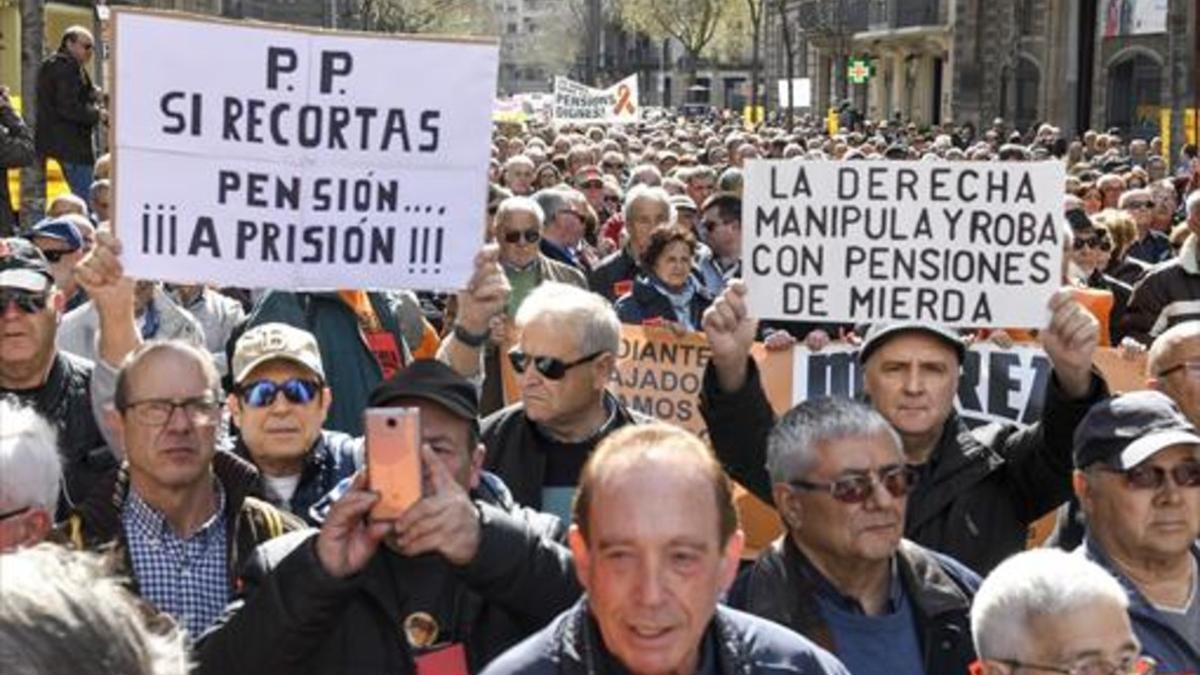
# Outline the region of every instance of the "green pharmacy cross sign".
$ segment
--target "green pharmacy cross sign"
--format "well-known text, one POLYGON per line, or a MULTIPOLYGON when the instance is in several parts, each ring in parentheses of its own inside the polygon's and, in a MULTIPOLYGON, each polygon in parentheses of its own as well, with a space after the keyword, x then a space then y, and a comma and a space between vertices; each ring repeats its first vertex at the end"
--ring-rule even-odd
POLYGON ((874 68, 870 61, 864 58, 850 58, 848 66, 848 77, 851 82, 855 84, 865 84, 874 74, 874 68))

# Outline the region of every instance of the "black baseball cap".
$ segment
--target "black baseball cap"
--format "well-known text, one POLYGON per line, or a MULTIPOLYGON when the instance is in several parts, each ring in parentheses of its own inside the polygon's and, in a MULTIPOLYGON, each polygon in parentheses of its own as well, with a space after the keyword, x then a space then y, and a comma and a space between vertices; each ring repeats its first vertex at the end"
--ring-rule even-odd
POLYGON ((1080 423, 1074 434, 1073 458, 1076 469, 1083 469, 1096 463, 1103 462, 1122 470, 1134 467, 1166 447, 1181 444, 1200 444, 1200 433, 1181 412, 1172 399, 1163 393, 1151 390, 1133 392, 1105 400, 1093 406, 1080 423))
POLYGON ((1081 209, 1072 209, 1065 212, 1065 218, 1070 228, 1074 232, 1090 230, 1095 227, 1089 216, 1081 209))
POLYGON ((23 238, 0 239, 0 287, 15 288, 32 292, 43 292, 49 290, 54 281, 47 259, 35 245, 23 238))
POLYGON ((860 364, 865 364, 872 353, 892 338, 902 334, 920 333, 932 336, 942 341, 954 350, 961 365, 965 357, 966 345, 960 335, 952 329, 943 325, 916 321, 877 322, 870 326, 860 349, 858 358, 860 364))
POLYGON ((444 363, 429 358, 415 361, 389 379, 382 382, 374 388, 369 397, 369 406, 374 407, 387 407, 400 399, 424 399, 440 404, 456 416, 472 421, 477 421, 479 409, 478 397, 475 386, 444 363))

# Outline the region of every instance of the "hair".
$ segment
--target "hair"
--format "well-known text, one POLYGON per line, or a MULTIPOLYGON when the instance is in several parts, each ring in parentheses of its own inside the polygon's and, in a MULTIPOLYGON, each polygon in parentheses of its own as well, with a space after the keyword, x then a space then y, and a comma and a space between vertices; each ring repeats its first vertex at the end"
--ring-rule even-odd
POLYGON ((844 398, 830 397, 809 399, 795 406, 784 415, 771 431, 768 437, 767 468, 773 482, 778 483, 792 480, 808 471, 816 463, 819 446, 830 441, 881 435, 892 441, 899 456, 903 456, 902 443, 897 432, 878 411, 863 403, 844 398))
POLYGON ((1127 189, 1120 195, 1118 203, 1119 208, 1126 209, 1126 205, 1131 201, 1139 197, 1144 197, 1153 201, 1153 195, 1151 191, 1143 186, 1127 189))
POLYGON ((503 170, 505 173, 512 167, 518 165, 524 165, 531 169, 531 170, 535 168, 533 161, 523 154, 519 154, 508 158, 503 165, 503 170))
POLYGON ((130 380, 133 372, 144 360, 159 352, 174 352, 194 360, 200 367, 204 375, 208 388, 219 401, 221 395, 220 376, 210 354, 202 348, 182 340, 154 340, 141 345, 126 357, 117 374, 113 403, 117 411, 124 413, 130 405, 130 380))
POLYGON ((37 507, 48 512, 52 521, 58 500, 62 471, 58 447, 58 432, 46 419, 32 408, 20 404, 10 398, 0 399, 0 504, 5 508, 37 507))
MULTIPOLYGON (((610 434, 603 439, 583 467, 572 507, 573 519, 586 542, 589 531, 590 506, 599 482, 622 468, 641 465, 649 460, 664 458, 686 462, 700 469, 711 484, 718 512, 718 533, 720 545, 725 546, 738 528, 738 515, 735 507, 731 483, 710 449, 694 434, 675 426, 659 422, 642 425, 628 425, 610 434)), ((646 495, 646 499, 653 499, 653 495, 646 495)))
POLYGON ((114 673, 137 675, 183 675, 189 671, 183 635, 175 628, 151 628, 140 603, 107 568, 103 558, 93 553, 72 551, 54 544, 45 543, 0 556, 0 576, 4 581, 2 589, 4 612, 0 613, 0 661, 11 675, 34 675, 38 673, 73 673, 79 675, 107 675, 114 673))
POLYGON ((689 228, 679 225, 669 225, 671 226, 657 228, 651 234, 649 242, 639 261, 643 269, 649 271, 653 270, 659 258, 672 243, 681 242, 688 247, 690 255, 695 255, 697 245, 696 240, 689 228))
POLYGON ((495 227, 498 232, 501 225, 509 214, 521 212, 529 214, 536 218, 539 228, 545 224, 545 214, 540 204, 533 198, 522 196, 514 196, 504 199, 500 204, 494 218, 495 227))
POLYGON ((601 352, 617 353, 620 345, 620 324, 612 305, 600 295, 584 290, 572 285, 556 282, 545 282, 534 288, 521 304, 516 314, 515 323, 518 329, 543 318, 550 318, 563 327, 575 327, 580 353, 586 355, 601 352))
POLYGON ((668 208, 668 222, 674 222, 676 218, 675 208, 670 199, 671 195, 664 189, 660 187, 652 187, 644 185, 636 185, 626 193, 623 205, 623 215, 626 225, 631 222, 632 209, 635 202, 642 199, 662 202, 668 208))
POLYGON ((556 188, 548 188, 539 190, 532 195, 532 199, 540 208, 543 215, 542 222, 543 226, 547 227, 553 223, 559 211, 569 207, 567 195, 561 190, 556 188))
POLYGON ((716 178, 716 173, 714 168, 708 165, 699 165, 681 173, 680 178, 689 186, 695 181, 703 179, 707 179, 715 182, 716 178))
POLYGON ((65 49, 70 42, 76 41, 81 37, 85 37, 92 38, 92 33, 85 27, 78 25, 72 25, 65 30, 60 41, 59 49, 65 49))
POLYGON ((1125 252, 1137 239, 1137 229, 1135 221, 1127 211, 1109 208, 1101 211, 1091 217, 1094 227, 1098 229, 1106 229, 1110 235, 1113 245, 1114 255, 1125 252))
POLYGON ((724 192, 732 192, 740 195, 742 191, 744 179, 742 171, 734 167, 729 167, 719 176, 717 190, 724 192))
POLYGON ((662 182, 662 174, 658 167, 652 164, 639 164, 631 170, 627 181, 626 190, 631 191, 635 186, 643 185, 654 187, 660 186, 662 182))
POLYGON ((1178 348, 1188 341, 1195 341, 1200 342, 1200 320, 1192 320, 1176 324, 1156 337, 1150 347, 1147 360, 1147 374, 1152 377, 1158 377, 1162 370, 1175 364, 1164 363, 1178 348))
POLYGON ((76 214, 84 216, 88 213, 88 207, 86 202, 78 196, 71 193, 65 193, 57 196, 50 201, 47 206, 47 216, 56 218, 68 214, 76 214))
POLYGON ((981 659, 1016 659, 1030 640, 1030 622, 1038 617, 1059 615, 1086 609, 1097 603, 1108 602, 1118 606, 1123 613, 1128 606, 1128 598, 1118 582, 1100 566, 1080 556, 1055 549, 1042 548, 1021 552, 1005 560, 988 575, 976 593, 971 610, 970 622, 976 651, 981 659))

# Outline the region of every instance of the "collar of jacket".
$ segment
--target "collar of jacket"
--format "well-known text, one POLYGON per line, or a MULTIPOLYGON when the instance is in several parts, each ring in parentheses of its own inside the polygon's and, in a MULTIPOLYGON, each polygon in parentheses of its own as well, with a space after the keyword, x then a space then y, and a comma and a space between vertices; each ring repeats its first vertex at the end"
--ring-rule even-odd
MULTIPOLYGON (((564 675, 602 675, 615 672, 624 672, 617 665, 603 644, 598 628, 591 616, 585 596, 567 613, 555 632, 553 648, 558 657, 559 674, 564 675)), ((746 654, 746 647, 744 638, 725 616, 723 607, 719 604, 702 639, 704 643, 715 640, 717 651, 716 671, 723 675, 752 675, 752 663, 746 654)))
POLYGON ((986 443, 981 442, 955 411, 944 424, 942 435, 924 473, 922 482, 917 485, 914 495, 920 495, 916 500, 910 496, 906 521, 906 531, 910 532, 936 515, 948 504, 958 498, 967 487, 983 479, 1004 465, 1005 459, 986 443))
MULTIPOLYGON (((1121 585, 1129 598, 1129 613, 1134 616, 1161 623, 1160 614, 1145 597, 1137 586, 1121 571, 1089 531, 1085 536, 1083 545, 1075 552, 1098 564, 1114 576, 1121 585)), ((1190 549, 1190 553, 1200 566, 1200 542, 1194 542, 1190 549)), ((1199 579, 1194 583, 1200 583, 1199 579)))

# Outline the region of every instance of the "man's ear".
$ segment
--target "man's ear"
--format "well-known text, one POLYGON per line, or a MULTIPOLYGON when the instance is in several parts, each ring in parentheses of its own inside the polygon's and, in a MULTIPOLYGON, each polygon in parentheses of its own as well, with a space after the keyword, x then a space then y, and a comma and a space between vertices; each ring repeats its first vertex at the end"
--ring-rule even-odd
POLYGON ((803 522, 803 510, 796 500, 791 498, 791 490, 785 483, 775 483, 772 488, 772 495, 776 509, 786 529, 790 531, 800 529, 803 522))
POLYGON ((327 418, 330 407, 333 399, 331 387, 325 386, 322 390, 321 394, 322 396, 322 409, 323 417, 327 418))
POLYGON ((590 559, 587 544, 578 525, 571 524, 568 534, 568 542, 573 558, 577 578, 581 586, 587 591, 590 577, 590 559))
POLYGON ((104 422, 111 432, 114 441, 119 447, 122 454, 124 454, 125 443, 124 438, 125 432, 123 415, 113 407, 109 406, 104 412, 104 422))
POLYGON ((595 385, 597 389, 606 389, 615 369, 616 357, 613 353, 604 353, 596 359, 593 365, 593 370, 595 377, 595 385))
POLYGON ((486 446, 480 442, 475 448, 469 460, 470 464, 468 483, 470 489, 476 489, 480 483, 486 451, 486 446))
POLYGON ((242 414, 243 410, 239 396, 231 392, 227 397, 226 405, 229 411, 234 424, 240 429, 242 425, 242 414))
POLYGON ((1082 511, 1086 514, 1090 513, 1094 507, 1092 488, 1087 477, 1082 470, 1075 470, 1072 475, 1072 484, 1074 492, 1080 503, 1082 511))

